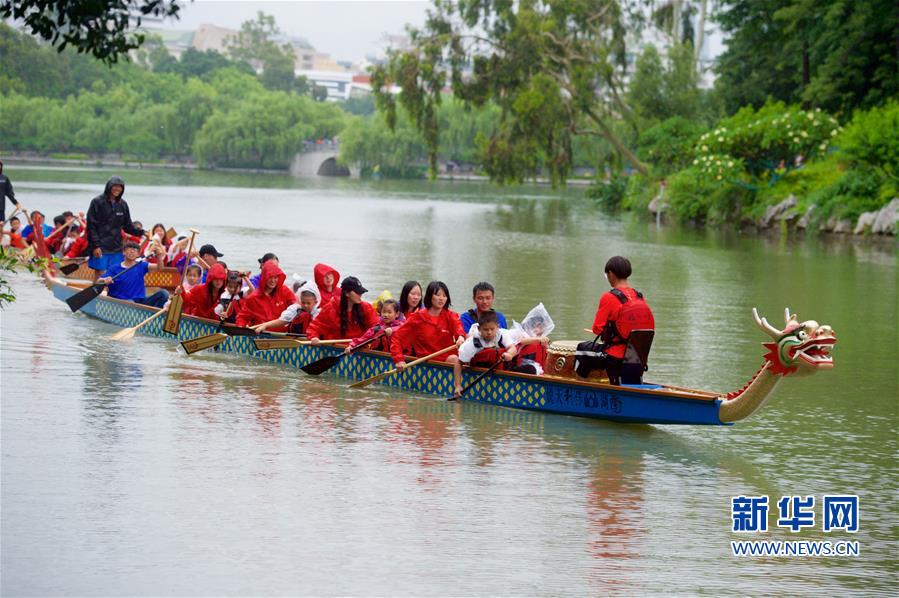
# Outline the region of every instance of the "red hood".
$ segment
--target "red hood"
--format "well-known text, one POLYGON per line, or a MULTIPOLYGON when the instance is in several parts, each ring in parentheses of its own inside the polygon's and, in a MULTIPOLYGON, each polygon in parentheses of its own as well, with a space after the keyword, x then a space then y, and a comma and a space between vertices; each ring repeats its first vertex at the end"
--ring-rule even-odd
POLYGON ((216 280, 227 281, 227 272, 223 265, 219 263, 214 263, 211 267, 207 274, 206 279, 207 283, 216 280))
POLYGON ((334 280, 333 281, 332 290, 340 285, 340 276, 338 271, 332 267, 322 263, 314 265, 314 279, 316 284, 323 292, 325 289, 323 281, 324 277, 329 273, 333 273, 334 280))
POLYGON ((264 263, 261 269, 261 275, 257 291, 264 293, 267 286, 267 281, 273 277, 277 277, 279 281, 279 287, 284 284, 286 277, 285 273, 276 264, 271 261, 264 263))

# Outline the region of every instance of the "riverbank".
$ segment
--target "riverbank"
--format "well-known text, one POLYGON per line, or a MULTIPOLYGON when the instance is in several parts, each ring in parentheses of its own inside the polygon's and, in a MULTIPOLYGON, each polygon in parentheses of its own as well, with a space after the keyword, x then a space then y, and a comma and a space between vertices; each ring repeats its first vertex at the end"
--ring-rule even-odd
POLYGON ((187 170, 201 170, 240 173, 289 175, 289 170, 242 168, 202 168, 192 161, 161 160, 157 161, 130 160, 121 156, 109 155, 80 158, 61 158, 29 152, 21 153, 7 154, 4 159, 8 162, 16 162, 40 165, 104 167, 119 167, 143 169, 157 168, 162 169, 187 170))

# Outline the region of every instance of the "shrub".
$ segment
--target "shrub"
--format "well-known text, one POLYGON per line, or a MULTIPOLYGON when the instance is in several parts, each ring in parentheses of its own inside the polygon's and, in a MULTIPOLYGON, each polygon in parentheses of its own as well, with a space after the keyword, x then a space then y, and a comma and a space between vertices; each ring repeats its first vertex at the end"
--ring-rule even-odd
POLYGON ((672 117, 660 123, 641 132, 637 144, 637 153, 640 158, 653 166, 654 171, 659 174, 666 175, 686 167, 693 160, 695 143, 702 131, 702 127, 682 117, 672 117))
POLYGON ((620 207, 628 188, 628 181, 627 177, 621 176, 616 176, 607 181, 598 181, 590 186, 585 192, 586 196, 592 199, 607 210, 616 210, 620 207))

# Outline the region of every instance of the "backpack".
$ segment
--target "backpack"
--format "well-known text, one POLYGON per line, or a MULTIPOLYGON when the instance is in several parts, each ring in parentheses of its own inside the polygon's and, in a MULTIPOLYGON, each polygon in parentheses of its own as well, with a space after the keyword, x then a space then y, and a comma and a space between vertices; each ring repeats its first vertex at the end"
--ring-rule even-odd
POLYGON ((631 331, 638 329, 654 330, 654 317, 642 294, 635 290, 637 297, 630 300, 621 289, 613 289, 609 292, 618 299, 621 304, 618 317, 615 321, 609 321, 603 330, 601 337, 607 347, 614 345, 626 344, 631 331))

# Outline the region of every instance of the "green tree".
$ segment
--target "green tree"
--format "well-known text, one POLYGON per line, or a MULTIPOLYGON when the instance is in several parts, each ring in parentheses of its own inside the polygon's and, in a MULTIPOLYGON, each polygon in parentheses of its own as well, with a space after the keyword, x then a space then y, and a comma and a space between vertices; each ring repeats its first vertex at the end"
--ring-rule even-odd
POLYGON ((887 0, 859 0, 852 2, 837 0, 730 0, 721 7, 716 18, 727 38, 727 49, 718 59, 716 88, 721 95, 728 111, 733 112, 746 104, 759 108, 770 98, 788 103, 801 103, 835 112, 850 112, 853 108, 875 106, 899 94, 899 59, 896 43, 897 8, 895 2, 887 0))
POLYGON ((287 43, 280 47, 273 39, 281 33, 273 17, 258 11, 256 20, 243 22, 240 32, 227 40, 228 52, 232 59, 249 63, 253 67, 262 69, 260 80, 267 89, 291 92, 298 86, 294 73, 295 57, 292 47, 287 43))
POLYGON ((143 16, 151 15, 157 18, 178 18, 180 9, 179 0, 1 0, 0 5, 0 17, 21 20, 30 32, 48 41, 60 51, 69 45, 77 49, 79 53, 86 52, 106 63, 115 63, 121 55, 139 47, 144 42, 145 34, 134 32, 140 27, 143 16))
POLYGON ((635 168, 646 173, 646 167, 616 134, 612 125, 618 114, 628 112, 622 100, 619 68, 624 56, 625 16, 618 0, 537 0, 515 3, 504 0, 473 0, 464 3, 436 2, 423 29, 410 31, 413 48, 393 53, 387 65, 373 69, 372 82, 380 108, 384 111, 391 126, 396 122, 396 100, 387 88, 396 83, 403 90, 398 99, 426 139, 432 174, 436 169, 440 133, 438 110, 445 86, 450 85, 456 98, 476 107, 491 101, 501 108, 501 117, 489 135, 482 136, 480 144, 481 160, 488 174, 496 181, 520 181, 542 169, 555 183, 565 180, 572 166, 572 139, 579 135, 595 135, 606 139, 635 168))

